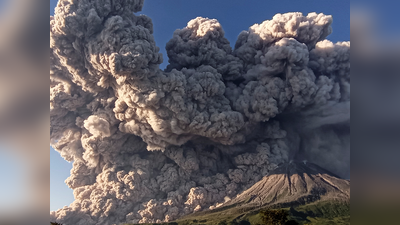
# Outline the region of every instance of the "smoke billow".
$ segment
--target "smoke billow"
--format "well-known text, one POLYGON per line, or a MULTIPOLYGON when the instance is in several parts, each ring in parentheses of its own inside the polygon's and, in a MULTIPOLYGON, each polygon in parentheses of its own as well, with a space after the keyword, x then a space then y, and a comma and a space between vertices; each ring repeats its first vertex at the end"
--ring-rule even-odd
POLYGON ((218 206, 252 185, 281 163, 296 158, 305 158, 346 177, 349 171, 348 160, 342 161, 349 153, 350 42, 333 43, 325 39, 331 32, 332 16, 312 13, 305 16, 300 13, 278 14, 271 19, 255 25, 240 34, 233 51, 218 20, 199 17, 190 21, 185 28, 176 30, 166 47, 170 63, 163 72, 158 66, 164 61, 154 40, 151 19, 143 15, 134 15, 143 7, 143 0, 81 0, 77 1, 59 1, 54 17, 50 17, 50 75, 51 145, 68 161, 73 161, 71 176, 65 181, 74 191, 75 201, 69 206, 51 213, 52 220, 66 224, 116 224, 124 222, 151 222, 170 221, 189 213, 218 206))

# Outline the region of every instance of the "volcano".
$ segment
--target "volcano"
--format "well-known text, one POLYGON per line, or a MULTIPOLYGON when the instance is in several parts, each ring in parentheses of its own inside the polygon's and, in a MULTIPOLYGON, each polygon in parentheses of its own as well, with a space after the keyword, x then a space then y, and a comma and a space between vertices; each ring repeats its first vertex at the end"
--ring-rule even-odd
POLYGON ((281 165, 251 187, 223 205, 224 206, 234 205, 261 206, 259 207, 277 205, 281 207, 287 207, 306 204, 321 200, 335 200, 348 202, 350 198, 350 181, 343 179, 315 164, 304 161, 302 162, 294 162, 292 161, 281 165))
POLYGON ((232 199, 211 210, 207 210, 191 214, 183 217, 177 220, 178 224, 185 224, 189 222, 202 221, 211 224, 225 223, 240 224, 241 220, 246 224, 260 224, 260 219, 259 214, 260 210, 284 209, 288 211, 290 219, 300 222, 313 222, 323 224, 350 224, 350 181, 342 178, 319 166, 313 163, 304 161, 300 162, 292 161, 280 165, 258 182, 232 199))

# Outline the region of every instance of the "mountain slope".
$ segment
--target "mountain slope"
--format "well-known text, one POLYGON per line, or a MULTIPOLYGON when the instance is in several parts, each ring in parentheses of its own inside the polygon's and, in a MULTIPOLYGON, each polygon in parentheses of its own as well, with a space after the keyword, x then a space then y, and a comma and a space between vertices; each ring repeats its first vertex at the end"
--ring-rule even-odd
POLYGON ((163 223, 167 224, 191 225, 200 224, 262 224, 261 218, 259 212, 260 210, 283 209, 288 211, 290 220, 297 220, 300 224, 350 224, 350 181, 342 179, 330 172, 313 163, 299 162, 289 162, 281 165, 258 182, 231 200, 216 209, 197 212, 183 217, 171 223, 163 223))
POLYGON ((280 166, 251 187, 230 201, 224 204, 223 206, 246 204, 248 206, 263 206, 279 204, 282 207, 287 207, 297 205, 302 205, 320 200, 333 200, 348 201, 350 198, 350 181, 338 178, 337 176, 313 163, 297 162, 290 162, 280 166))

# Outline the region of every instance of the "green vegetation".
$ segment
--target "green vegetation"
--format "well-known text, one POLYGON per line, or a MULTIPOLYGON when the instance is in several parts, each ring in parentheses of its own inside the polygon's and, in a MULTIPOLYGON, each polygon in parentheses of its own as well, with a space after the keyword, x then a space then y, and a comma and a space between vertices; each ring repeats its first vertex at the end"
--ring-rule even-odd
MULTIPOLYGON (((275 209, 266 207, 259 209, 247 205, 241 206, 237 205, 233 206, 224 207, 214 210, 210 210, 191 214, 183 217, 174 222, 158 223, 153 223, 152 225, 235 225, 345 225, 350 224, 350 205, 348 202, 322 201, 309 204, 286 208, 275 209)), ((60 224, 51 222, 50 225, 62 225, 60 224)), ((149 225, 151 224, 139 224, 142 225, 149 225)), ((127 225, 133 225, 131 224, 124 224, 127 225)))
POLYGON ((277 210, 261 210, 259 213, 260 216, 262 221, 262 224, 280 225, 293 224, 293 225, 300 224, 294 220, 292 220, 288 221, 288 217, 289 215, 288 211, 281 209, 277 210))
POLYGON ((259 208, 253 207, 248 204, 224 207, 215 210, 211 210, 190 214, 179 219, 174 222, 154 224, 152 225, 264 225, 268 224, 277 225, 335 225, 345 225, 350 224, 350 204, 346 202, 324 201, 320 201, 304 205, 282 208, 270 208, 272 207, 259 208))

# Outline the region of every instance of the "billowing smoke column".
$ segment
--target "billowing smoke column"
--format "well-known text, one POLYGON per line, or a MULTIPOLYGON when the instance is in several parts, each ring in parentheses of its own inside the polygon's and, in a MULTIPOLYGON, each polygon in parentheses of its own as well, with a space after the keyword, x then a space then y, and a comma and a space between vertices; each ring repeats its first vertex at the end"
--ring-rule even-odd
POLYGON ((300 13, 277 14, 271 19, 255 25, 240 34, 233 51, 218 20, 199 17, 190 21, 186 27, 176 31, 166 47, 170 63, 165 71, 158 69, 163 59, 153 38, 151 18, 134 15, 143 7, 143 0, 59 0, 54 17, 50 17, 50 57, 51 61, 50 74, 51 144, 67 161, 73 161, 71 176, 65 181, 74 191, 75 201, 69 206, 51 213, 51 220, 68 225, 115 224, 126 222, 151 222, 170 221, 189 213, 218 206, 252 185, 281 163, 295 158, 308 159, 343 176, 349 174, 349 154, 350 42, 333 43, 325 39, 331 32, 332 16, 313 13, 304 16, 300 13))

